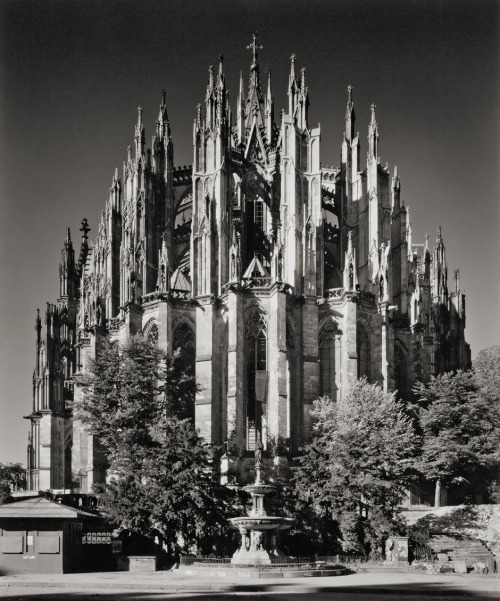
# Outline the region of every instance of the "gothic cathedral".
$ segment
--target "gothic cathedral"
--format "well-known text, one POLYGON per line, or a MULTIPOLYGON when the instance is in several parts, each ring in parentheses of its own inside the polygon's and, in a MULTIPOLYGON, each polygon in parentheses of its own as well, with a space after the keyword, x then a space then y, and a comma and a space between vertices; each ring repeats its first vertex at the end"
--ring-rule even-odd
POLYGON ((371 105, 366 162, 362 167, 360 137, 356 132, 352 87, 348 91, 340 167, 325 167, 320 158, 320 128, 308 124, 308 93, 304 68, 297 74, 292 54, 288 88, 288 105, 275 122, 270 73, 262 86, 254 35, 248 90, 241 75, 234 122, 228 102, 222 56, 215 71, 210 67, 204 106, 198 105, 193 128, 193 165, 176 168, 164 91, 150 149, 146 150, 142 111, 139 107, 133 148, 129 146, 121 180, 116 169, 95 239, 89 242, 87 221, 83 219, 78 257, 68 229, 62 250, 59 299, 36 318, 36 357, 28 457, 28 488, 84 492, 105 479, 106 458, 100 446, 71 415, 71 401, 80 394, 73 377, 85 371, 105 335, 122 341, 139 331, 171 353, 180 347, 188 367, 194 371, 200 389, 194 401, 195 423, 202 436, 222 449, 221 470, 224 481, 242 483, 249 479, 255 441, 262 441, 269 480, 285 480, 290 459, 311 435, 310 408, 320 394, 340 399, 351 381, 364 377, 405 398, 416 381, 444 371, 470 367, 470 349, 464 338, 465 302, 456 270, 449 290, 445 246, 439 227, 435 244, 412 244, 409 210, 401 200, 399 175, 380 164, 375 106, 371 105))

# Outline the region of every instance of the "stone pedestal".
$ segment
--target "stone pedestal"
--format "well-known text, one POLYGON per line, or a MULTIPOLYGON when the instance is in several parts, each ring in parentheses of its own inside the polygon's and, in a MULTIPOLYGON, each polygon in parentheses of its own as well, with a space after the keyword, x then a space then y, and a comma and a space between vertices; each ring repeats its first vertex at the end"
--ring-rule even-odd
POLYGON ((399 564, 408 564, 409 559, 408 546, 408 536, 399 536, 394 538, 394 552, 393 550, 394 557, 394 561, 399 564))

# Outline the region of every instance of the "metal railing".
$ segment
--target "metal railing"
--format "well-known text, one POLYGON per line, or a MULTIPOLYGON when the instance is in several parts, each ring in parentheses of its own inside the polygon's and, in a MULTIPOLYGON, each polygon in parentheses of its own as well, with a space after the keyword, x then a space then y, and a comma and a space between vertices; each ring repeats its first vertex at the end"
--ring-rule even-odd
MULTIPOLYGON (((271 564, 262 564, 256 561, 254 565, 263 567, 267 566, 275 568, 278 567, 296 567, 299 569, 315 569, 319 567, 330 567, 363 562, 366 562, 366 557, 361 555, 334 555, 332 556, 319 556, 299 557, 295 556, 279 557, 271 557, 271 564)), ((228 557, 188 556, 181 556, 180 561, 180 566, 192 566, 196 565, 209 566, 214 566, 235 567, 239 568, 242 564, 231 564, 232 558, 228 557)))

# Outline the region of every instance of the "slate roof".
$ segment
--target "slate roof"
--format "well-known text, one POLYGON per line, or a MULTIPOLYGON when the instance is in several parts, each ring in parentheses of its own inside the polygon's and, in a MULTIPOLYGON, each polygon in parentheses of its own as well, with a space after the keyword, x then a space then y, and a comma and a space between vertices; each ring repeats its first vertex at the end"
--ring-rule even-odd
POLYGON ((183 272, 178 268, 172 273, 170 286, 172 290, 178 290, 190 292, 191 290, 191 283, 183 272))
POLYGON ((49 500, 43 497, 35 497, 0 505, 0 519, 5 518, 41 518, 52 519, 56 518, 61 519, 100 519, 98 516, 80 509, 71 507, 60 503, 49 500))

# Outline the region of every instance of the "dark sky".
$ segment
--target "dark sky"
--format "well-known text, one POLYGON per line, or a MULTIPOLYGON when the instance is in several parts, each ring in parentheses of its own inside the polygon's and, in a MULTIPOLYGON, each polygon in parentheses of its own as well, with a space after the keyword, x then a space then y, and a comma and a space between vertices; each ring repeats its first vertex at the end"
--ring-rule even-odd
POLYGON ((499 195, 499 2, 482 0, 361 0, 172 0, 156 1, 100 0, 0 0, 0 194, 1 210, 0 311, 2 339, 0 346, 0 461, 24 461, 28 423, 21 418, 31 412, 31 380, 35 357, 34 328, 35 310, 58 297, 58 263, 67 225, 78 248, 80 220, 87 216, 94 236, 116 165, 121 173, 127 146, 132 143, 139 104, 142 108, 149 147, 163 88, 167 89, 167 106, 173 134, 176 165, 192 163, 192 126, 198 102, 203 102, 209 68, 223 53, 227 85, 234 111, 240 69, 248 82, 251 33, 258 30, 260 73, 272 70, 276 120, 285 106, 290 54, 296 53, 297 68, 305 67, 310 99, 310 126, 321 123, 323 164, 339 165, 347 85, 352 84, 364 158, 371 102, 376 104, 382 163, 397 164, 405 203, 410 206, 414 243, 421 242, 428 231, 433 244, 437 226, 442 225, 450 277, 456 267, 461 269, 461 286, 467 295, 467 335, 474 357, 480 349, 500 342, 499 195))

